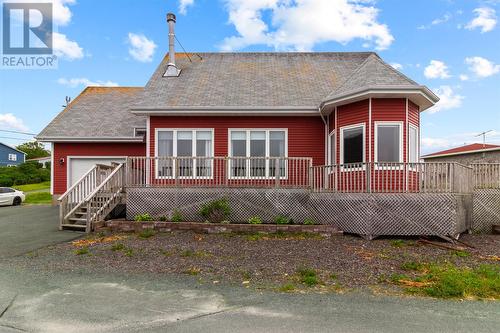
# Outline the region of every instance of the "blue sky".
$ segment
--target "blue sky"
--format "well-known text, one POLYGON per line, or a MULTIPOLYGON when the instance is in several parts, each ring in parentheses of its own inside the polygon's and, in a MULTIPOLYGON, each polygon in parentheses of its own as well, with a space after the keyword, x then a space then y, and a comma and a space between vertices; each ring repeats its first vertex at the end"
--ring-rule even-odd
MULTIPOLYGON (((422 149, 424 153, 482 140, 473 136, 481 131, 494 130, 486 137, 489 143, 500 143, 500 28, 497 23, 497 17, 500 13, 500 0, 430 0, 412 1, 390 0, 214 0, 54 0, 55 20, 58 26, 55 48, 59 58, 57 70, 0 70, 0 129, 17 130, 37 133, 61 110, 66 94, 74 99, 87 84, 98 85, 141 86, 145 84, 169 47, 165 14, 170 11, 177 13, 176 34, 187 51, 376 51, 384 59, 418 82, 432 88, 443 99, 438 106, 422 114, 422 149)), ((3 137, 26 138, 22 135, 0 132, 1 141, 10 144, 18 144, 23 141, 3 137)))

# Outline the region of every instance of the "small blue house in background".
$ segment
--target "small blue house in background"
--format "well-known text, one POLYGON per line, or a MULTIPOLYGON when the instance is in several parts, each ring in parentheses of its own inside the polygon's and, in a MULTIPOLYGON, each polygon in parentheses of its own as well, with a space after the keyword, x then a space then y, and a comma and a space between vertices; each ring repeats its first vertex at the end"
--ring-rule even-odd
POLYGON ((0 167, 11 166, 15 166, 21 164, 25 162, 25 153, 14 148, 10 146, 0 142, 0 167))

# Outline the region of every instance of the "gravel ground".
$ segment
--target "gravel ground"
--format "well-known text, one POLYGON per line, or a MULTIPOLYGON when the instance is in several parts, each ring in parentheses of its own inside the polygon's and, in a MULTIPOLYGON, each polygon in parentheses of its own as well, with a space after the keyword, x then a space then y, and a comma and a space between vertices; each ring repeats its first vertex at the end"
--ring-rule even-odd
MULTIPOLYGON (((242 284, 247 287, 262 288, 279 288, 291 283, 300 290, 335 291, 355 289, 383 290, 389 292, 398 292, 398 288, 383 279, 397 273, 407 273, 400 267, 405 262, 452 263, 459 266, 475 267, 481 264, 499 264, 500 248, 500 237, 491 235, 465 235, 460 239, 477 248, 467 248, 461 253, 419 243, 414 239, 379 239, 372 241, 349 235, 329 237, 281 235, 280 239, 272 236, 238 235, 220 235, 196 234, 191 232, 159 233, 147 239, 143 239, 134 234, 116 234, 98 243, 78 247, 73 243, 64 243, 9 260, 18 265, 23 265, 39 271, 82 271, 124 273, 149 272, 153 274, 185 274, 195 276, 204 282, 242 284), (307 288, 302 285, 297 271, 303 268, 315 269, 321 282, 316 288, 307 288), (498 260, 490 260, 496 256, 498 260)), ((96 239, 96 234, 86 239, 96 239)))

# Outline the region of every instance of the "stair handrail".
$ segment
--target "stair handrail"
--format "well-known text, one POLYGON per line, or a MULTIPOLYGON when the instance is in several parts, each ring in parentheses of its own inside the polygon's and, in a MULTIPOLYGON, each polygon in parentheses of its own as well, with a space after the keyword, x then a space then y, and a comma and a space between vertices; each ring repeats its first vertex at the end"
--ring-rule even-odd
POLYGON ((120 194, 123 189, 124 185, 124 172, 123 174, 125 164, 122 163, 117 166, 109 176, 81 203, 87 206, 87 216, 86 231, 90 232, 95 218, 101 213, 109 206, 111 202, 115 201, 120 194), (100 206, 95 209, 95 213, 92 209, 91 201, 101 192, 108 186, 114 186, 115 190, 113 192, 113 187, 109 188, 112 190, 110 198, 108 200, 99 202, 100 206), (118 173, 122 173, 120 175, 116 176, 118 173), (113 181, 116 184, 112 184, 113 181))

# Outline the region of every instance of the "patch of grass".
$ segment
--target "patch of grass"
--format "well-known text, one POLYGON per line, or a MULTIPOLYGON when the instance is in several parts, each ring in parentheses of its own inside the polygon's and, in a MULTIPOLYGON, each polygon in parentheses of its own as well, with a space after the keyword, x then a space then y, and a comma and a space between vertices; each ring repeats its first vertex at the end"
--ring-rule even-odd
POLYGON ((219 223, 227 219, 231 213, 231 209, 229 203, 227 199, 218 199, 220 200, 215 200, 205 204, 201 207, 200 211, 200 215, 212 223, 219 223))
POLYGON ((185 274, 186 274, 194 276, 199 275, 197 274, 201 273, 201 269, 196 267, 192 267, 188 269, 183 272, 185 274))
POLYGON ((157 233, 152 229, 144 229, 146 230, 142 230, 138 235, 139 238, 143 239, 147 239, 152 237, 157 233))
POLYGON ((257 216, 253 216, 255 217, 251 217, 248 221, 249 224, 262 224, 263 222, 261 218, 257 216))
POLYGON ((25 203, 28 204, 51 204, 52 202, 52 195, 48 192, 35 192, 31 193, 26 193, 25 203))
POLYGON ((112 245, 111 250, 114 251, 122 251, 125 247, 123 243, 116 243, 112 245))
POLYGON ((404 275, 392 278, 392 282, 400 282, 404 280, 403 285, 409 286, 406 291, 413 294, 417 294, 440 298, 468 298, 491 299, 500 299, 500 266, 496 265, 482 265, 476 268, 460 267, 449 264, 444 265, 432 264, 423 264, 420 275, 413 279, 411 279, 404 275))
POLYGON ((465 258, 463 257, 469 257, 470 255, 470 253, 466 251, 462 250, 457 250, 452 253, 453 256, 465 258))
POLYGON ((78 249, 77 249, 74 251, 75 255, 85 255, 89 254, 89 250, 88 247, 82 247, 78 249))
POLYGON ((279 287, 278 290, 281 292, 293 292, 296 288, 294 284, 290 283, 286 283, 279 287))
POLYGON ((401 269, 402 269, 406 271, 422 271, 425 266, 424 264, 413 261, 409 261, 411 262, 406 262, 401 265, 401 269))
POLYGON ((170 250, 163 250, 161 251, 162 255, 166 256, 167 257, 174 255, 176 252, 176 250, 174 249, 170 250))
POLYGON ((134 253, 133 249, 131 248, 125 248, 123 252, 125 256, 130 257, 132 257, 134 253))
POLYGON ((275 217, 274 222, 276 224, 280 225, 284 225, 291 224, 291 220, 287 217, 283 215, 279 215, 275 217))
POLYGON ((406 245, 405 241, 400 239, 394 239, 396 240, 391 240, 390 243, 392 247, 400 248, 406 245))
POLYGON ((310 268, 306 268, 305 267, 298 269, 297 272, 299 276, 300 282, 304 284, 309 287, 312 287, 317 285, 321 282, 320 281, 315 270, 310 268))
POLYGON ((242 274, 242 278, 246 280, 250 280, 252 276, 250 272, 248 271, 243 271, 242 274))
POLYGON ((404 280, 409 280, 409 278, 406 274, 402 274, 397 273, 393 274, 389 277, 389 279, 390 281, 394 283, 399 283, 399 281, 404 280))
POLYGON ((25 192, 37 191, 46 190, 50 190, 50 181, 47 181, 43 182, 34 184, 20 185, 14 186, 15 189, 25 192))
POLYGON ((330 279, 331 280, 335 281, 338 280, 338 276, 335 274, 333 273, 329 275, 330 279))
POLYGON ((153 218, 149 213, 145 213, 145 214, 136 215, 134 219, 137 222, 149 221, 153 221, 153 218))

